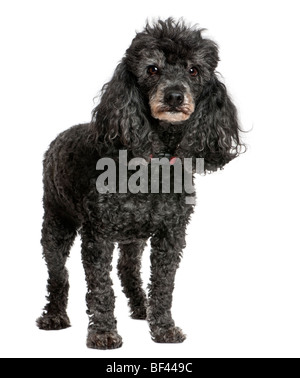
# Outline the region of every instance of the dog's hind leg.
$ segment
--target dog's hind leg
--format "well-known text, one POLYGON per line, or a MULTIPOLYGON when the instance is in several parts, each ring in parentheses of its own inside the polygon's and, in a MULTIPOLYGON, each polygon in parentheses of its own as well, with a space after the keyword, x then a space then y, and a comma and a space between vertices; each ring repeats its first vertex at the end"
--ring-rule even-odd
POLYGON ((122 337, 117 333, 116 320, 114 316, 115 299, 110 276, 112 258, 114 247, 112 242, 100 238, 97 232, 93 230, 91 224, 85 224, 82 228, 81 232, 82 240, 82 260, 85 272, 88 291, 86 295, 87 313, 89 316, 89 321, 87 341, 87 347, 97 349, 115 349, 122 345, 122 337))
POLYGON ((119 243, 120 254, 117 267, 118 269, 118 273, 123 289, 123 291, 128 299, 131 312, 131 317, 134 319, 146 319, 146 314, 147 300, 145 292, 142 287, 142 282, 140 273, 141 265, 141 256, 146 244, 145 240, 129 243, 119 243))
POLYGON ((46 210, 45 212, 42 230, 42 236, 41 243, 43 247, 43 253, 47 266, 49 275, 47 289, 49 294, 47 295, 48 302, 44 308, 44 311, 41 317, 37 319, 37 325, 40 329, 49 330, 56 330, 66 328, 70 326, 70 322, 66 312, 68 297, 69 282, 68 281, 68 273, 65 264, 76 235, 76 227, 67 220, 56 214, 52 211, 46 210))

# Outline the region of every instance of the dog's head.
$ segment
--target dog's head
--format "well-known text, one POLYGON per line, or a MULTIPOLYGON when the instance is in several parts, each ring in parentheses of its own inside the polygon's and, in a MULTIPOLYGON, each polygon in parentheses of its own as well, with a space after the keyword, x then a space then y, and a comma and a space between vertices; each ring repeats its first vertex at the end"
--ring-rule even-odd
POLYGON ((147 24, 144 30, 136 35, 122 60, 116 69, 112 79, 103 87, 100 104, 94 109, 91 125, 95 134, 102 144, 111 144, 118 148, 126 148, 136 156, 149 156, 153 147, 153 127, 171 125, 170 129, 184 128, 184 134, 173 155, 183 157, 204 157, 206 170, 214 170, 223 166, 239 154, 240 147, 239 132, 236 109, 228 96, 225 85, 218 80, 215 71, 219 59, 217 45, 212 41, 203 37, 201 29, 186 26, 183 21, 176 22, 170 18, 165 21, 159 21, 152 25, 147 24))
POLYGON ((156 119, 174 124, 181 123, 189 119, 195 109, 203 88, 209 80, 217 65, 218 59, 218 50, 216 44, 210 40, 202 38, 201 31, 195 28, 188 28, 185 24, 168 19, 164 22, 159 20, 153 27, 147 25, 144 31, 138 34, 127 51, 125 61, 130 72, 134 75, 143 94, 147 97, 152 117, 156 119))

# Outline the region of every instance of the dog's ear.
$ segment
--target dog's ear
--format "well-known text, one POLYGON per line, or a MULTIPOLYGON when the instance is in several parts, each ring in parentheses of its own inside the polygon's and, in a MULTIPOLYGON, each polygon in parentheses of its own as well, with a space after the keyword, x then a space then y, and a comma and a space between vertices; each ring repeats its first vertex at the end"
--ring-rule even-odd
POLYGON ((120 147, 125 146, 134 151, 135 155, 140 153, 139 149, 145 148, 144 144, 147 139, 147 135, 150 130, 143 100, 136 83, 136 78, 127 69, 125 59, 118 65, 110 82, 104 85, 100 102, 93 111, 93 115, 91 125, 93 131, 96 137, 100 142, 108 144, 113 144, 120 147))
POLYGON ((183 148, 189 148, 193 156, 204 158, 204 166, 206 171, 214 171, 220 168, 239 155, 241 150, 244 145, 241 143, 239 134, 240 130, 238 122, 237 111, 227 92, 225 85, 219 81, 215 74, 212 74, 210 81, 204 87, 194 114, 192 116, 190 127, 186 135, 183 148))

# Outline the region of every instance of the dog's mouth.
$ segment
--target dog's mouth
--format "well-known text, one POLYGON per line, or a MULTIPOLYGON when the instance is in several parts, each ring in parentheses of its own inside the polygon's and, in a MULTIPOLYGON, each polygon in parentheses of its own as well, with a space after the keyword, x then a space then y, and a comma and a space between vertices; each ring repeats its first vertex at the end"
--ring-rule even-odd
POLYGON ((163 105, 152 108, 151 106, 151 112, 153 117, 159 120, 168 122, 172 123, 176 123, 181 122, 188 120, 191 114, 193 113, 194 109, 190 109, 192 107, 187 104, 184 105, 179 107, 170 107, 163 105))

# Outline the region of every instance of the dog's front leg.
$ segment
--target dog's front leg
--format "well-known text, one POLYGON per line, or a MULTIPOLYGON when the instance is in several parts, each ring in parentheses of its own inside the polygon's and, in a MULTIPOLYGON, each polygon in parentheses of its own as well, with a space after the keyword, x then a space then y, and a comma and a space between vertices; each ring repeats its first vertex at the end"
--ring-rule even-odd
POLYGON ((175 274, 180 262, 181 254, 185 244, 185 234, 182 229, 177 231, 173 228, 172 231, 161 232, 153 236, 151 240, 151 281, 149 289, 149 304, 147 312, 147 317, 149 324, 152 338, 155 342, 164 343, 178 343, 185 341, 185 336, 180 328, 176 327, 171 315, 172 297, 174 286, 175 274))
POLYGON ((92 227, 84 226, 82 230, 82 260, 85 272, 88 291, 86 295, 87 308, 87 313, 89 316, 89 323, 87 341, 87 347, 97 349, 114 349, 122 346, 122 337, 117 333, 116 322, 114 315, 115 299, 110 276, 112 257, 114 247, 113 243, 99 238, 97 232, 93 232, 92 227))

